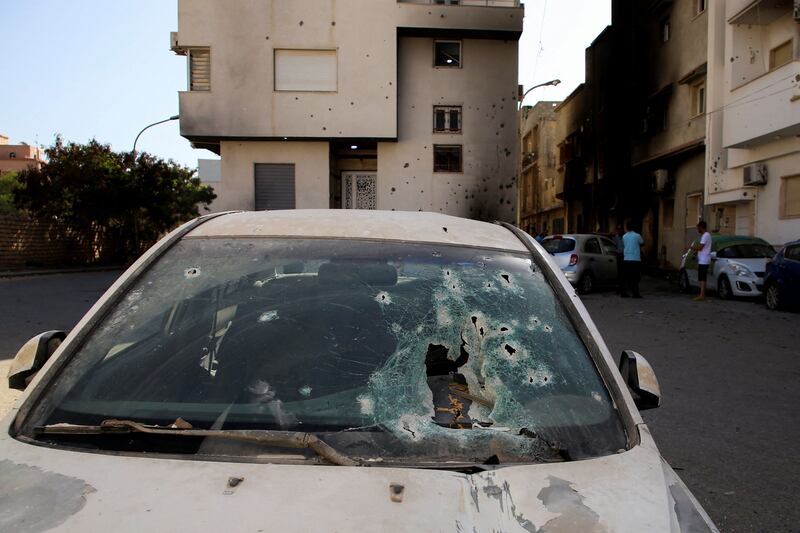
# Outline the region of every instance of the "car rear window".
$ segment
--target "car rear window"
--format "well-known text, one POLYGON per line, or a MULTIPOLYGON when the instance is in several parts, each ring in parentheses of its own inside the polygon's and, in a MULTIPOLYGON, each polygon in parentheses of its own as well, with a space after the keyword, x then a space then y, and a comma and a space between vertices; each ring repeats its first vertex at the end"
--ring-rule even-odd
POLYGON ((568 238, 546 238, 541 244, 549 254, 553 254, 571 252, 575 250, 576 242, 574 239, 568 238))
MULTIPOLYGON (((272 430, 313 432, 332 446, 364 460, 409 463, 487 460, 495 454, 502 464, 546 460, 560 449, 573 458, 613 453, 626 445, 625 436, 615 407, 586 349, 545 277, 526 255, 470 248, 364 241, 272 239, 189 239, 179 242, 145 274, 94 331, 51 388, 40 424, 98 424, 107 419, 129 419, 168 426, 180 417, 196 428, 228 430, 272 430)), ((243 454, 268 452, 243 448, 243 454)))

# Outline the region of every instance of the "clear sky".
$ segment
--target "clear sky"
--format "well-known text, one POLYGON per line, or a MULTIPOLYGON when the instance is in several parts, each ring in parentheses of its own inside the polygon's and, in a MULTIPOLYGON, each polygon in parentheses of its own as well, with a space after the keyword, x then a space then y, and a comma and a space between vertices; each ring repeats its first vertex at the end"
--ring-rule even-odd
MULTIPOLYGON (((58 132, 67 140, 85 142, 92 138, 111 144, 115 150, 130 150, 135 136, 143 126, 178 113, 178 92, 186 87, 186 63, 184 57, 174 55, 169 49, 169 32, 177 29, 177 0, 22 0, 4 5, 0 25, 0 47, 5 58, 0 77, 0 132, 11 137, 11 142, 51 145, 58 132)), ((533 104, 538 100, 556 100, 565 97, 584 79, 584 49, 610 21, 610 0, 526 0, 525 32, 520 43, 520 81, 526 88, 557 77, 564 82, 559 87, 537 89, 528 96, 525 104, 533 104)), ((180 136, 177 121, 149 129, 142 137, 137 148, 194 167, 198 158, 215 157, 211 152, 192 150, 188 142, 180 136)))

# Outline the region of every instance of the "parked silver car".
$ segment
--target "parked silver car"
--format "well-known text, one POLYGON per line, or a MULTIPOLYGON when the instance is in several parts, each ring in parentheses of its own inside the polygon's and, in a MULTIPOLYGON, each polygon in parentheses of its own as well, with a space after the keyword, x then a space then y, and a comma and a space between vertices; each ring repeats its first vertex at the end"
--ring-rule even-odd
POLYGON ((624 351, 618 368, 585 308, 542 248, 520 229, 434 214, 340 210, 213 214, 182 226, 146 253, 108 290, 68 336, 52 331, 31 340, 16 357, 9 384, 26 390, 0 428, 0 531, 115 531, 406 531, 715 532, 715 526, 658 450, 638 410, 659 406, 660 390, 651 365, 637 352, 624 351))
POLYGON ((585 294, 590 293, 595 287, 605 285, 612 285, 617 283, 617 267, 616 246, 613 241, 603 236, 592 234, 566 234, 546 237, 541 244, 554 258, 555 262, 571 284, 577 288, 578 292, 585 294))

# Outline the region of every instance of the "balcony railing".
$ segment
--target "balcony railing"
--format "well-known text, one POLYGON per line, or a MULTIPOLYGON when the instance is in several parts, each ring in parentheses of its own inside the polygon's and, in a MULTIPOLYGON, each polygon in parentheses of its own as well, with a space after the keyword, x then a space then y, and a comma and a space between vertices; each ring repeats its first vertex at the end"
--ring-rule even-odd
POLYGON ((521 6, 521 0, 397 0, 401 3, 406 3, 432 5, 465 6, 500 7, 512 7, 516 8, 521 6))

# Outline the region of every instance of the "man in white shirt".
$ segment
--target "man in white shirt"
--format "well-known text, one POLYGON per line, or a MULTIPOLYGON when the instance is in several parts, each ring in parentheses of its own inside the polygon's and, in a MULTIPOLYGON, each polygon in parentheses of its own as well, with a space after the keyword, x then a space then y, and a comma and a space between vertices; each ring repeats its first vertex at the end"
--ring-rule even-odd
POLYGON ((693 300, 697 301, 705 300, 706 294, 707 276, 711 261, 712 240, 711 235, 707 230, 707 226, 706 222, 701 220, 697 225, 698 232, 701 236, 699 243, 693 243, 691 249, 697 252, 698 262, 698 279, 700 286, 700 295, 693 300))

